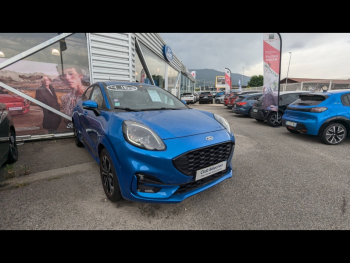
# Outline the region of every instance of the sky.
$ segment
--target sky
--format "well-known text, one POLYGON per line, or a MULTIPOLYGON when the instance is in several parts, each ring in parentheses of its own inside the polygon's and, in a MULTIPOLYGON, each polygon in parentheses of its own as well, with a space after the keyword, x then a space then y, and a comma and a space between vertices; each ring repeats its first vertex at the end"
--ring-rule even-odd
MULTIPOLYGON (((223 71, 226 66, 234 73, 243 74, 250 77, 254 75, 263 75, 263 33, 160 33, 160 35, 187 68, 188 69, 203 69, 205 68, 223 71)), ((350 33, 281 33, 282 41, 281 79, 287 77, 294 78, 350 79, 350 33)))
MULTIPOLYGON (((40 72, 44 73, 48 75, 58 75, 58 70, 57 72, 56 65, 58 64, 39 62, 22 60, 22 61, 17 62, 5 68, 4 70, 13 71, 20 73, 29 73, 40 72)), ((8 59, 6 58, 7 59, 0 58, 0 63, 6 60, 8 59)))

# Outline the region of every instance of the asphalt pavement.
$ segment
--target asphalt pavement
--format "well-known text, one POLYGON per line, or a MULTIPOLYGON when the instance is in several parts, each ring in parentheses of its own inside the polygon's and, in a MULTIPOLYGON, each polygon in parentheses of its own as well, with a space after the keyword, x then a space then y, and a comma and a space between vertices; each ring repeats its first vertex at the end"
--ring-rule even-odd
MULTIPOLYGON (((105 198, 97 165, 85 172, 59 178, 52 178, 15 189, 0 191, 0 229, 223 229, 245 230, 252 229, 350 229, 349 209, 350 177, 347 160, 350 143, 350 138, 338 146, 330 146, 320 143, 317 137, 299 134, 291 134, 284 127, 273 128, 264 123, 260 123, 250 118, 233 113, 221 104, 196 104, 191 107, 216 113, 227 119, 236 138, 236 145, 233 157, 233 177, 178 204, 146 204, 127 201, 112 203, 105 198)), ((19 148, 21 158, 28 159, 28 163, 35 163, 32 169, 57 168, 91 162, 92 158, 84 148, 76 148, 72 139, 62 139, 55 142, 48 141, 26 143, 19 148), (36 153, 36 144, 41 150, 36 153), (51 159, 45 162, 45 157, 51 159)))

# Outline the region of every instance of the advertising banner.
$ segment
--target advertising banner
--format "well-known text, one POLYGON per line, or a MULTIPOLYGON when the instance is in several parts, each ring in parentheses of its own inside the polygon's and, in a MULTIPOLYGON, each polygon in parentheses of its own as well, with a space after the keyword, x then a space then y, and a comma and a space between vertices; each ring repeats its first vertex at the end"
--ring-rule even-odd
POLYGON ((281 54, 281 39, 279 34, 275 33, 263 33, 263 58, 264 76, 263 91, 264 95, 263 99, 262 104, 263 109, 268 110, 277 111, 279 100, 278 101, 279 91, 280 70, 281 54))
POLYGON ((226 94, 230 93, 231 87, 232 89, 231 80, 231 73, 230 69, 226 68, 225 69, 225 80, 226 84, 225 91, 226 94))
POLYGON ((217 90, 221 88, 225 88, 226 90, 226 87, 225 76, 216 76, 215 88, 217 89, 217 90))
MULTIPOLYGON (((17 135, 38 135, 52 133, 64 133, 73 131, 73 126, 70 119, 73 109, 83 93, 90 84, 89 70, 86 39, 85 34, 75 34, 32 55, 0 70, 0 82, 1 82, 16 90, 18 94, 14 93, 0 85, 0 103, 4 103, 12 118, 14 123, 17 135), (33 101, 24 98, 20 94, 26 95, 34 99, 33 101), (35 103, 35 102, 44 104, 44 107, 35 103), (59 113, 52 112, 52 109, 59 113)), ((0 43, 5 51, 6 57, 0 59, 0 63, 6 60, 12 56, 10 47, 5 45, 7 39, 2 39, 0 33, 0 43)), ((25 41, 31 41, 30 37, 25 41)))

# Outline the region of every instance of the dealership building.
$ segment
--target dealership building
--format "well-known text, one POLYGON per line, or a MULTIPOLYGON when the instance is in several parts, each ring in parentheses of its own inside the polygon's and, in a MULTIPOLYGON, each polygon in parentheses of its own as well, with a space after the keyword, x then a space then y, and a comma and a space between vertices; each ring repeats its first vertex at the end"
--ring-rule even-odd
POLYGON ((11 115, 15 125, 18 140, 28 140, 72 135, 71 115, 72 105, 79 97, 72 95, 74 90, 84 90, 93 83, 106 81, 141 82, 152 84, 166 90, 179 98, 182 93, 195 91, 195 79, 158 33, 0 33, 0 103, 5 103, 11 115), (46 128, 53 126, 44 123, 43 118, 49 123, 48 114, 58 114, 62 119, 57 128, 46 128), (39 96, 37 91, 39 88, 43 89, 43 79, 49 79, 51 89, 39 96), (56 100, 59 106, 52 104, 50 95, 56 100), (68 69, 73 69, 68 75, 68 69))

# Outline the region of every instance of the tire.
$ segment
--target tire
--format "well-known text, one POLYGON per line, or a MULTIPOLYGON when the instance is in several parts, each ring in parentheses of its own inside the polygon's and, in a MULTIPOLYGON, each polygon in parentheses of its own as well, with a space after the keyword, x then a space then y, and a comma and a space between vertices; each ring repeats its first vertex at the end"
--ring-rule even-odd
POLYGON ((74 119, 73 122, 73 127, 74 137, 75 143, 77 147, 82 147, 84 146, 82 142, 80 140, 78 136, 77 130, 76 129, 74 119))
POLYGON ((122 200, 123 198, 121 194, 119 183, 113 163, 111 158, 107 150, 103 149, 101 152, 100 157, 100 174, 103 188, 106 195, 108 199, 112 202, 116 202, 122 200))
POLYGON ((272 127, 276 127, 281 126, 282 122, 282 114, 280 113, 278 113, 278 120, 277 117, 277 112, 274 112, 270 114, 267 119, 267 123, 272 127))
POLYGON ((248 113, 248 117, 252 118, 251 114, 252 110, 250 109, 248 113))
POLYGON ((10 129, 9 134, 9 140, 10 142, 8 155, 7 162, 9 164, 11 164, 17 161, 18 159, 18 152, 16 140, 16 135, 14 130, 12 129, 10 129))
POLYGON ((296 133, 300 133, 298 131, 291 129, 287 127, 285 128, 290 132, 295 134, 296 133))
POLYGON ((260 119, 256 119, 256 121, 260 122, 264 122, 264 120, 260 119))
POLYGON ((328 145, 336 145, 344 141, 347 136, 347 131, 346 127, 339 123, 331 123, 322 131, 321 136, 320 138, 322 142, 328 145))
POLYGON ((210 104, 213 104, 213 100, 211 100, 210 104))

